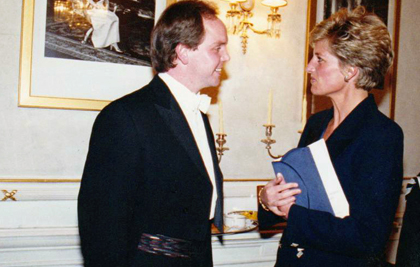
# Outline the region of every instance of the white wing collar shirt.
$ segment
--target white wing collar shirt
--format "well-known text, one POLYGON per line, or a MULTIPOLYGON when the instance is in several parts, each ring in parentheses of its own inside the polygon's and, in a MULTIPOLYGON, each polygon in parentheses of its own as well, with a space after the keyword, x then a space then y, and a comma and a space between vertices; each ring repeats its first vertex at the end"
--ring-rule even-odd
POLYGON ((167 73, 158 73, 159 77, 166 83, 179 105, 186 118, 195 140, 209 176, 213 186, 213 191, 210 216, 209 220, 214 218, 217 197, 217 192, 215 184, 215 178, 213 161, 208 141, 204 123, 202 117, 201 112, 206 113, 210 105, 211 98, 206 95, 196 94, 194 93, 167 73))

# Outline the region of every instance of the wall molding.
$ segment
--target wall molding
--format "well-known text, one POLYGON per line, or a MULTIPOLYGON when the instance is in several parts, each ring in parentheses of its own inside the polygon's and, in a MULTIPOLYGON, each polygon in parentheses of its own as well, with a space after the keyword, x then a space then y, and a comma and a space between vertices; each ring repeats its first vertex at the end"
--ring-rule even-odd
MULTIPOLYGON (((82 179, 70 178, 0 178, 0 183, 80 183, 82 179)), ((227 182, 267 182, 273 179, 274 178, 226 178, 222 181, 227 182)), ((405 180, 409 180, 416 176, 410 177, 412 176, 408 177, 404 177, 403 179, 405 180)))
MULTIPOLYGON (((6 201, 54 201, 77 200, 80 186, 80 180, 76 179, 0 179, 0 203, 6 201), (5 196, 15 190, 17 190, 11 199, 5 196)), ((251 197, 255 197, 256 193, 256 186, 258 185, 267 183, 270 179, 224 179, 224 185, 225 197, 242 197, 246 198, 251 197)))
POLYGON ((48 183, 26 182, 0 182, 0 200, 4 199, 0 203, 4 201, 54 201, 73 200, 77 200, 77 198, 80 186, 80 183, 70 182, 58 182, 60 183, 52 182, 48 183), (13 197, 15 199, 6 198, 6 194, 15 190, 16 191, 13 197))
MULTIPOLYGON (((77 200, 80 186, 80 179, 28 179, 0 178, 0 203, 7 201, 58 201, 77 200), (13 196, 13 198, 7 197, 12 191, 16 190, 13 196)), ((225 198, 256 198, 256 186, 265 184, 271 179, 257 179, 248 178, 244 179, 224 179, 224 194, 225 198)), ((413 178, 411 177, 404 177, 405 182, 413 178)))
POLYGON ((5 183, 71 183, 75 182, 76 183, 80 183, 81 179, 77 179, 55 178, 48 179, 50 178, 0 178, 0 183, 4 182, 5 183))
POLYGON ((48 228, 32 228, 0 229, 0 250, 6 250, 21 249, 23 245, 25 247, 33 247, 38 249, 56 247, 69 247, 80 246, 80 243, 78 235, 78 227, 52 227, 48 228))
MULTIPOLYGON (((8 267, 49 266, 64 266, 81 267, 83 263, 82 256, 80 252, 80 241, 77 227, 52 227, 48 228, 0 229, 0 266, 8 267)), ((267 239, 261 239, 259 232, 251 232, 247 233, 230 235, 225 235, 223 246, 214 235, 212 242, 215 266, 272 266, 275 260, 278 244, 281 234, 279 234, 267 239)))
POLYGON ((63 267, 78 266, 82 266, 83 262, 80 250, 80 243, 77 227, 53 227, 49 228, 31 228, 9 229, 0 229, 0 266, 15 267, 44 266, 42 267, 57 266, 63 267))
MULTIPOLYGON (((0 178, 0 183, 4 182, 5 183, 71 183, 69 182, 80 183, 82 179, 54 178, 0 178)), ((224 179, 224 182, 257 182, 264 181, 268 182, 273 178, 226 178, 228 179, 224 179)))

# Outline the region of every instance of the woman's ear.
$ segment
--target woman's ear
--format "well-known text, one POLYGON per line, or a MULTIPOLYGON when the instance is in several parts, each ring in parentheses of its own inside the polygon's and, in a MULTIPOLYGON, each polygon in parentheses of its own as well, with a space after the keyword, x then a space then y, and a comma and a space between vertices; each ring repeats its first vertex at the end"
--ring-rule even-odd
POLYGON ((177 58, 183 65, 187 65, 188 63, 188 53, 190 49, 185 45, 183 44, 178 44, 175 49, 176 55, 177 53, 177 58))
POLYGON ((343 75, 344 73, 345 77, 344 80, 347 82, 351 80, 352 79, 357 76, 358 72, 359 72, 358 67, 350 66, 346 66, 348 67, 345 67, 343 75))

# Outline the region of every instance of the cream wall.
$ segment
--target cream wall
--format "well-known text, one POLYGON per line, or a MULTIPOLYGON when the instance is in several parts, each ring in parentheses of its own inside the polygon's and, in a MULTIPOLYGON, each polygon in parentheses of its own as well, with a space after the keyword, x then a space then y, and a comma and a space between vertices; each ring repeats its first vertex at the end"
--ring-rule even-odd
MULTIPOLYGON (((227 146, 231 149, 226 152, 221 165, 226 178, 272 178, 270 160, 260 140, 264 138, 264 130, 262 126, 267 120, 268 91, 271 87, 274 92, 273 122, 277 125, 273 136, 278 142, 274 148, 274 153, 282 153, 296 145, 299 137, 303 80, 305 25, 307 1, 290 1, 289 5, 281 10, 283 17, 281 39, 271 39, 251 33, 246 56, 242 54, 239 36, 230 36, 229 49, 232 60, 225 66, 226 79, 218 91, 208 92, 214 96, 209 115, 215 132, 218 131, 218 112, 217 99, 223 99, 224 110, 225 130, 227 134, 227 146)), ((1 0, 3 7, 0 12, 4 20, 0 27, 0 41, 2 45, 1 55, 3 59, 1 75, 1 97, 0 101, 2 132, 0 136, 0 178, 80 178, 82 172, 92 124, 98 112, 87 111, 61 110, 17 107, 17 98, 19 74, 19 59, 21 12, 22 1, 11 1, 1 0)), ((259 29, 266 27, 265 16, 269 10, 258 3, 256 7, 258 13, 265 15, 253 19, 259 29)), ((226 2, 218 1, 223 18, 228 6, 226 2)))
MULTIPOLYGON (((269 157, 261 140, 265 138, 265 130, 263 126, 267 121, 267 110, 269 89, 273 89, 273 122, 276 126, 273 132, 273 138, 278 141, 273 147, 273 153, 284 153, 289 149, 296 145, 300 136, 298 132, 301 128, 301 119, 304 55, 307 1, 289 1, 289 5, 279 10, 282 15, 282 33, 280 39, 271 39, 267 37, 249 33, 247 54, 243 55, 241 50, 240 37, 229 35, 229 51, 231 55, 231 61, 225 65, 228 78, 221 86, 218 97, 222 99, 224 108, 225 128, 227 135, 227 146, 231 149, 226 152, 221 164, 225 177, 230 178, 268 178, 273 176, 269 157)), ((262 29, 266 27, 266 15, 269 9, 256 2, 256 14, 252 20, 257 28, 262 29)), ((217 133, 219 127, 217 123, 218 118, 217 105, 213 105, 211 121, 217 133)), ((224 1, 219 1, 223 16, 228 5, 224 1)))
MULTIPOLYGON (((268 178, 272 176, 269 158, 260 140, 264 138, 264 130, 262 126, 267 120, 267 108, 268 92, 271 87, 274 92, 273 122, 276 126, 273 136, 277 141, 273 148, 274 153, 282 153, 295 146, 299 137, 303 80, 305 23, 307 4, 307 0, 292 0, 286 8, 279 9, 283 17, 282 25, 282 35, 280 39, 270 39, 250 33, 247 55, 242 54, 239 37, 230 35, 229 46, 231 61, 225 65, 226 77, 218 91, 210 92, 214 97, 209 113, 214 132, 218 131, 218 109, 216 101, 222 99, 224 107, 225 130, 228 135, 226 144, 230 149, 223 158, 221 165, 226 178, 268 178)), ((17 107, 17 96, 19 73, 19 61, 21 10, 22 1, 13 1, 1 0, 3 7, 0 11, 3 21, 0 27, 1 56, 0 89, 0 122, 2 126, 0 158, 0 178, 80 178, 82 171, 92 124, 98 112, 88 111, 59 110, 17 107)), ((419 160, 420 135, 416 135, 419 120, 418 103, 420 98, 418 81, 419 63, 419 55, 415 52, 420 36, 410 29, 411 25, 417 25, 418 19, 415 15, 420 9, 418 1, 404 1, 402 5, 401 28, 397 91, 396 120, 404 129, 406 138, 405 175, 410 177, 420 171, 419 160)), ((253 19, 257 27, 262 28, 266 26, 264 17, 256 15, 253 19)), ((217 1, 223 15, 228 7, 226 2, 217 1)), ((257 2, 257 13, 265 14, 268 10, 257 2)))
POLYGON ((97 112, 89 112, 27 108, 17 108, 17 100, 19 72, 19 57, 22 1, 1 0, 0 14, 3 19, 0 25, 0 41, 1 45, 0 56, 1 60, 0 83, 0 122, 1 126, 0 143, 0 178, 76 178, 80 177, 87 149, 90 128, 97 112))
MULTIPOLYGON (((231 149, 225 153, 221 166, 227 178, 264 178, 271 177, 270 160, 260 140, 265 137, 262 125, 266 120, 267 101, 269 87, 274 90, 274 102, 273 121, 276 126, 273 137, 279 142, 274 145, 274 153, 283 153, 295 145, 299 137, 302 92, 304 59, 303 52, 307 1, 295 0, 281 10, 283 17, 281 39, 270 39, 250 33, 247 55, 243 55, 240 49, 240 39, 236 36, 230 36, 229 49, 232 58, 225 68, 227 76, 214 100, 222 99, 224 104, 225 127, 227 134, 227 146, 231 149)), ((17 107, 17 96, 19 72, 20 18, 22 2, 1 0, 3 7, 0 11, 4 21, 0 26, 1 57, 0 88, 0 122, 3 128, 0 137, 0 178, 79 178, 82 172, 91 126, 98 112, 24 108, 17 107)), ((410 29, 411 25, 417 25, 419 18, 415 15, 420 9, 420 3, 416 1, 403 1, 402 6, 396 111, 396 120, 404 129, 406 142, 405 151, 405 176, 411 176, 420 171, 419 160, 420 135, 417 134, 419 118, 418 105, 420 96, 418 78, 419 68, 419 55, 416 51, 420 36, 410 29)), ((218 132, 218 119, 217 104, 213 104, 209 112, 214 131, 218 132)), ((259 27, 265 27, 264 19, 255 18, 259 27)), ((222 1, 220 5, 223 14, 228 6, 222 1)), ((260 4, 256 6, 261 12, 265 12, 260 4)))

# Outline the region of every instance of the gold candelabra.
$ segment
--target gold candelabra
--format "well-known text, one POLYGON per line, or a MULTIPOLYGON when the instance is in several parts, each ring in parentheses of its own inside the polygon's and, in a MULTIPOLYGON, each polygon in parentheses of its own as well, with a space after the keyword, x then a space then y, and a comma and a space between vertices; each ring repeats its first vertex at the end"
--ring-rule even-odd
POLYGON ((222 0, 228 2, 231 9, 226 12, 227 28, 228 32, 232 34, 237 34, 241 37, 242 49, 244 55, 247 49, 248 37, 248 29, 257 34, 263 34, 269 37, 280 38, 280 30, 281 16, 278 12, 279 8, 287 5, 287 0, 262 0, 261 4, 270 8, 271 13, 267 15, 267 28, 263 30, 259 30, 255 28, 253 23, 250 20, 253 15, 254 15, 252 11, 254 8, 255 0, 222 0))
POLYGON ((217 137, 216 142, 218 145, 216 148, 216 149, 218 156, 218 161, 220 164, 223 155, 225 154, 222 152, 229 150, 229 148, 228 147, 224 147, 224 145, 226 142, 226 137, 227 135, 223 133, 216 133, 217 137))
POLYGON ((272 133, 272 129, 276 126, 272 124, 265 124, 263 125, 266 129, 265 133, 266 135, 266 139, 263 139, 260 141, 266 144, 266 148, 270 157, 274 159, 278 159, 282 157, 284 155, 280 155, 274 156, 271 152, 271 145, 277 142, 275 141, 277 140, 271 139, 272 133))

